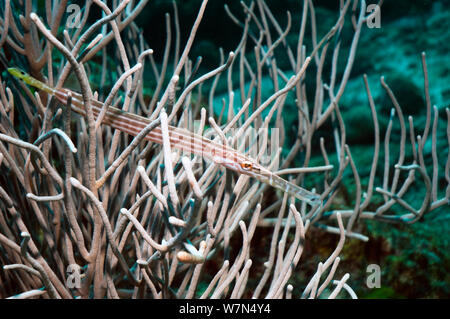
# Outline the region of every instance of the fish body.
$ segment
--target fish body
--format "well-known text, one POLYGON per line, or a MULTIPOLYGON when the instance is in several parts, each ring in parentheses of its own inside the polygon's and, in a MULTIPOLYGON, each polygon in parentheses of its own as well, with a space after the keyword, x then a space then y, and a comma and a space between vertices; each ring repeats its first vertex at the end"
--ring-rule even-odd
MULTIPOLYGON (((248 157, 232 148, 226 145, 221 144, 189 131, 169 125, 169 136, 171 147, 206 158, 233 171, 253 177, 264 183, 268 184, 312 205, 318 204, 320 199, 318 195, 287 181, 248 157)), ((81 115, 85 116, 86 112, 81 94, 72 91, 64 88, 60 89, 53 88, 17 68, 8 68, 9 73, 27 84, 56 97, 62 104, 67 105, 69 94, 72 96, 71 103, 71 110, 81 115)), ((126 133, 135 136, 151 122, 148 118, 109 106, 101 124, 107 125, 126 133)), ((148 133, 145 139, 155 143, 162 144, 162 131, 160 125, 148 133)), ((94 117, 97 119, 103 107, 103 103, 93 99, 91 106, 94 117)))

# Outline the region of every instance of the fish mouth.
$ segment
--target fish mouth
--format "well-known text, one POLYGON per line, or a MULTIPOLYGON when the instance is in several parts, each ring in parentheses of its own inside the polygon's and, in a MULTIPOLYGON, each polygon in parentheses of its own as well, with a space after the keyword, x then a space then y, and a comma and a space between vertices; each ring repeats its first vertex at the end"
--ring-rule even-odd
POLYGON ((260 170, 260 176, 262 176, 263 181, 280 190, 289 194, 302 201, 304 201, 313 206, 315 206, 321 203, 320 199, 320 195, 307 190, 290 182, 275 174, 267 170, 260 170))

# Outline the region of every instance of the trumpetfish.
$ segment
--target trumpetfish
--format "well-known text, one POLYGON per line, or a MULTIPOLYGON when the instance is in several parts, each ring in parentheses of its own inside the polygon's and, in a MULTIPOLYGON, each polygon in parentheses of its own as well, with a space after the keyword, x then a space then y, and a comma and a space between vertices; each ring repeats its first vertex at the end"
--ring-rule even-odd
MULTIPOLYGON (((169 125, 169 134, 171 147, 201 156, 240 174, 245 174, 289 194, 294 197, 311 205, 315 205, 320 204, 320 196, 288 181, 275 174, 255 161, 227 145, 221 144, 189 131, 169 125)), ((57 89, 51 87, 17 68, 8 68, 9 73, 27 84, 45 92, 52 96, 56 97, 58 101, 67 106, 69 94, 72 96, 70 105, 71 110, 85 117, 86 112, 81 94, 77 93, 65 88, 57 89)), ((135 136, 151 122, 151 120, 142 116, 125 111, 115 107, 109 106, 101 123, 128 134, 135 136)), ((161 126, 157 126, 146 135, 144 139, 161 145, 163 143, 161 126)), ((92 100, 91 105, 94 116, 97 119, 103 107, 103 103, 96 100, 92 100)))

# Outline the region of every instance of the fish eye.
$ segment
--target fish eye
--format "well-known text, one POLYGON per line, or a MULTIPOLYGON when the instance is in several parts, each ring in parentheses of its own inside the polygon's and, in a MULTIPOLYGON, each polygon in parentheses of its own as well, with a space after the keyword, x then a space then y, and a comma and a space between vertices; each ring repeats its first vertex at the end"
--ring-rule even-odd
POLYGON ((250 170, 253 166, 254 165, 250 162, 247 161, 240 163, 241 168, 245 170, 250 170))

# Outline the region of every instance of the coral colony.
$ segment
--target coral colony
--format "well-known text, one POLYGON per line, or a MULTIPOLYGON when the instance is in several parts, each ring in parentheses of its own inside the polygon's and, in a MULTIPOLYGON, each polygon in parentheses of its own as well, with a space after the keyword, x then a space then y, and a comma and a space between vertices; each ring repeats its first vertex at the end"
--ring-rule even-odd
POLYGON ((387 125, 379 124, 380 109, 373 96, 367 75, 359 76, 365 85, 367 125, 373 132, 371 164, 363 177, 346 133, 349 127, 341 113, 341 103, 353 66, 361 34, 378 21, 381 6, 370 7, 363 1, 341 1, 329 31, 322 33, 313 1, 299 1, 300 15, 277 18, 265 0, 241 1, 239 13, 225 5, 224 12, 239 31, 235 48, 229 53, 219 48, 217 66, 205 71, 200 58, 192 55, 208 1, 199 1, 194 23, 182 26, 176 1, 156 30, 164 34, 165 42, 158 52, 149 46, 135 18, 153 3, 147 0, 87 1, 83 7, 63 1, 5 0, 0 7, 0 59, 2 67, 0 94, 0 298, 356 298, 349 273, 339 267, 341 251, 347 241, 368 241, 370 236, 360 225, 366 220, 408 225, 422 220, 424 215, 450 205, 448 143, 444 149, 437 149, 437 140, 450 141, 450 111, 431 104, 426 54, 422 53, 426 121, 422 128, 403 109, 385 78, 380 80, 392 108, 387 125), (312 274, 302 274, 302 254, 313 235, 335 233, 329 257, 315 264, 312 274), (343 191, 351 184, 346 204, 342 203, 343 191), (100 18, 92 20, 92 12, 98 10, 100 18), (188 30, 185 40, 181 28, 188 30))

